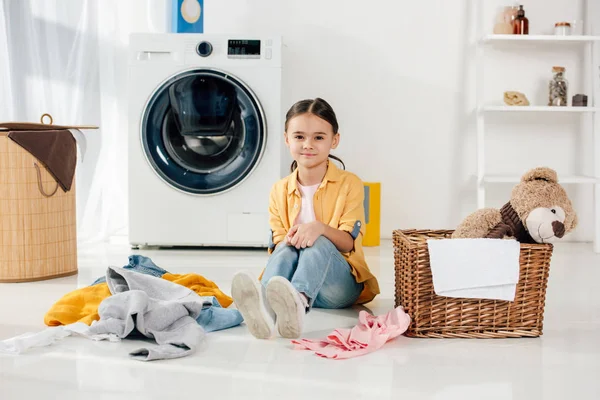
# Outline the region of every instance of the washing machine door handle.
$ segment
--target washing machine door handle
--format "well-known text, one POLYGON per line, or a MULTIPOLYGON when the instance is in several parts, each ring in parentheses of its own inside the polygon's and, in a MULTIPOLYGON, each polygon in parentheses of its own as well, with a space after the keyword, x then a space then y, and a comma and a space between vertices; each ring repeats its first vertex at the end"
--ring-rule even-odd
MULTIPOLYGON (((212 126, 209 124, 200 127, 195 131, 180 132, 182 130, 178 128, 181 136, 201 138, 206 138, 225 137, 233 135, 235 131, 235 126, 234 126, 237 116, 238 118, 240 113, 236 106, 233 110, 231 118, 229 125, 219 126, 216 129, 218 130, 210 130, 212 126)), ((175 118, 176 126, 177 122, 175 118)), ((237 98, 236 103, 237 105, 237 98)))
POLYGON ((176 125, 181 135, 186 136, 225 136, 230 129, 237 106, 237 95, 234 87, 222 79, 200 76, 190 76, 172 85, 169 89, 169 99, 176 125))

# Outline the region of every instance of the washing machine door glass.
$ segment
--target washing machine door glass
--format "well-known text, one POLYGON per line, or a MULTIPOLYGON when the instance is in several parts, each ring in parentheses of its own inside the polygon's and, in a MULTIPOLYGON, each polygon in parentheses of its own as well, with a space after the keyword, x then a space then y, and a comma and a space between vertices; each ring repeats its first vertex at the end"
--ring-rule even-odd
POLYGON ((196 194, 216 194, 233 188, 250 175, 260 160, 266 141, 266 130, 264 114, 255 96, 245 84, 226 73, 210 69, 199 69, 180 74, 168 80, 156 90, 144 110, 142 121, 142 143, 148 160, 159 176, 170 185, 185 192, 196 194))

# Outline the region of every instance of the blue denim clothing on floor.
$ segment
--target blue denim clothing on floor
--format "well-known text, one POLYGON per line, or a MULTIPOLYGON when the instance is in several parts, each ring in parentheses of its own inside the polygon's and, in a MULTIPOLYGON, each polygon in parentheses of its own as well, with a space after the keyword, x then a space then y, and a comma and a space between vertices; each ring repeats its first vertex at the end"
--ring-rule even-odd
MULTIPOLYGON (((138 255, 130 255, 129 258, 129 264, 123 267, 125 269, 131 270, 160 278, 168 272, 154 264, 154 262, 149 258, 144 256, 138 255)), ((106 282, 106 277, 104 276, 97 279, 91 286, 101 283, 106 282)))
POLYGON ((351 267, 332 242, 321 235, 315 242, 313 246, 303 249, 297 249, 284 243, 279 244, 268 260, 261 282, 264 287, 273 276, 281 276, 289 280, 298 291, 305 294, 309 300, 309 309, 313 307, 331 309, 345 308, 354 304, 358 298, 364 287, 364 283, 357 283, 351 272, 351 267))
POLYGON ((204 306, 201 313, 196 320, 200 326, 202 326, 207 333, 210 332, 226 329, 239 325, 243 322, 243 318, 240 312, 236 309, 223 308, 214 295, 209 297, 202 297, 204 301, 204 306))
MULTIPOLYGON (((215 296, 202 296, 204 304, 202 311, 196 320, 200 326, 202 326, 206 332, 211 332, 230 328, 238 325, 243 322, 243 318, 240 312, 236 309, 222 308, 215 296)), ((131 255, 129 258, 129 264, 122 268, 159 278, 169 272, 157 266, 149 257, 138 255, 131 255)), ((104 282, 106 282, 106 277, 100 277, 91 286, 104 282)))

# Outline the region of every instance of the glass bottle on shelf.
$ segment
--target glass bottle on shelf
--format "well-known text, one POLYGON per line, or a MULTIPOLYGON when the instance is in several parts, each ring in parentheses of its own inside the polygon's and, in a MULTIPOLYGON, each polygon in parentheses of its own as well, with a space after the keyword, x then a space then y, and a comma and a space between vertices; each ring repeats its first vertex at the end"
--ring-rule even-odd
POLYGON ((525 35, 529 34, 529 20, 525 17, 525 13, 523 5, 519 5, 519 9, 517 13, 517 16, 513 22, 513 34, 525 35))
POLYGON ((549 106, 567 106, 568 96, 568 82, 565 78, 565 68, 560 66, 554 66, 552 69, 553 74, 553 78, 549 81, 549 106))

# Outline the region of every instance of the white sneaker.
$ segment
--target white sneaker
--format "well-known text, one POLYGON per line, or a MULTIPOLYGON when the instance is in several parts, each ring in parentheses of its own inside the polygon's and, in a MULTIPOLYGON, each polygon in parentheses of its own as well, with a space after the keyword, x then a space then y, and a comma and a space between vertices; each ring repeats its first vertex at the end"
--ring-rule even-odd
POLYGON ((271 278, 266 287, 266 294, 267 300, 276 315, 276 326, 279 333, 282 337, 292 339, 299 338, 302 332, 304 316, 306 312, 306 307, 301 298, 301 295, 286 278, 278 276, 271 278))
POLYGON ((251 334, 257 338, 262 339, 267 339, 274 335, 274 322, 269 312, 266 308, 266 304, 263 297, 262 288, 259 281, 246 272, 242 271, 237 273, 233 278, 231 292, 234 303, 242 315, 247 326, 251 334))

